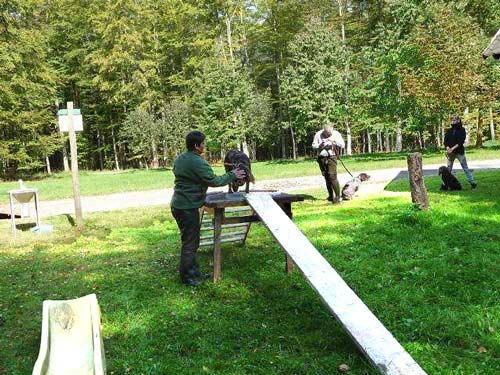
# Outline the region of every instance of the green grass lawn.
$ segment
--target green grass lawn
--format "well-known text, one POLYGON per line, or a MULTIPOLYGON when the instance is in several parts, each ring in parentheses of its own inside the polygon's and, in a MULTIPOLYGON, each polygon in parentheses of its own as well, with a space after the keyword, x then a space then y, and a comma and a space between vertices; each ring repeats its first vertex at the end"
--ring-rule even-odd
MULTIPOLYGON (((170 169, 159 169, 157 170, 129 170, 118 172, 108 171, 102 172, 80 171, 80 188, 82 196, 99 195, 131 191, 137 191, 167 188, 173 186, 173 175, 170 169)), ((252 164, 253 172, 257 179, 260 180, 317 175, 319 171, 315 159, 302 159, 297 161, 289 160, 283 160, 256 162, 252 164)), ((352 173, 377 169, 399 167, 406 167, 406 153, 367 154, 345 157, 344 162, 352 173)), ((58 173, 51 176, 24 182, 29 187, 38 188, 41 201, 72 197, 72 190, 71 173, 58 173)), ((470 149, 467 153, 469 160, 500 159, 500 147, 490 147, 481 149, 470 149)), ((8 190, 15 189, 19 186, 17 182, 0 182, 0 203, 8 203, 8 190)), ((443 152, 430 152, 423 155, 425 164, 445 163, 443 152)), ((215 165, 214 170, 219 174, 223 173, 222 165, 215 165)), ((344 172, 343 167, 339 165, 339 171, 344 172)))
MULTIPOLYGON (((208 283, 197 289, 180 286, 177 275, 179 236, 168 209, 159 207, 87 215, 85 229, 79 234, 63 216, 46 219, 57 228, 55 232, 38 236, 22 230, 17 241, 12 242, 7 219, 0 222, 0 374, 18 375, 30 373, 39 349, 43 299, 68 299, 96 292, 102 310, 104 342, 109 374, 311 374, 336 374, 340 364, 348 364, 352 375, 376 374, 300 273, 284 274, 284 255, 262 225, 253 225, 246 246, 223 245, 223 279, 217 284, 208 283)), ((387 188, 394 193, 362 198, 336 206, 325 203, 323 189, 305 192, 309 200, 295 205, 295 222, 319 250, 429 375, 495 375, 500 373, 500 193, 500 172, 476 172, 479 189, 448 193, 438 193, 439 181, 436 177, 426 178, 432 208, 425 212, 414 211, 408 199, 406 181, 397 181, 387 188)), ((202 249, 199 260, 206 271, 210 269, 211 253, 202 249)))

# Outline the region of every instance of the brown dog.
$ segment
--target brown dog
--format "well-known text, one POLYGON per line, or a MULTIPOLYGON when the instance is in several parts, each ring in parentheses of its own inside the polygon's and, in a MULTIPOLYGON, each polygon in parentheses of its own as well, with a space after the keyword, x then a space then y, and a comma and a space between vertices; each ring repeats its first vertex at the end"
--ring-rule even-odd
POLYGON ((228 151, 224 159, 224 165, 226 172, 230 171, 237 168, 241 169, 245 171, 245 178, 236 180, 229 184, 229 193, 237 192, 240 186, 246 184, 245 191, 247 194, 249 191, 249 182, 255 183, 254 177, 251 171, 251 164, 250 160, 247 155, 240 151, 235 149, 232 150, 228 151))

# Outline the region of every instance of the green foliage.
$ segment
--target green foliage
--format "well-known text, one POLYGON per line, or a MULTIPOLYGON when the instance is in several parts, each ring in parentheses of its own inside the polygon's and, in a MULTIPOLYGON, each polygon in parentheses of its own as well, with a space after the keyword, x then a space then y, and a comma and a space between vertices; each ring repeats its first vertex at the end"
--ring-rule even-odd
POLYGON ((126 144, 134 158, 150 161, 153 157, 154 146, 157 144, 160 133, 159 124, 151 114, 140 110, 136 110, 128 115, 122 125, 120 137, 126 144))
POLYGON ((185 149, 185 136, 189 131, 194 130, 194 126, 190 107, 179 99, 172 99, 167 103, 162 111, 162 118, 159 124, 160 128, 161 136, 164 142, 164 151, 170 156, 169 161, 170 160, 185 149))
MULTIPOLYGON (((440 147, 440 128, 450 111, 478 113, 487 118, 490 106, 497 118, 500 78, 498 61, 481 61, 480 53, 500 23, 500 7, 495 0, 391 0, 379 1, 281 0, 223 1, 201 0, 118 1, 56 0, 48 2, 17 0, 0 4, 0 176, 14 178, 18 175, 40 172, 48 157, 55 170, 62 169, 62 144, 55 125, 55 110, 71 100, 83 112, 84 130, 79 136, 82 147, 79 159, 83 168, 133 167, 166 165, 181 151, 185 132, 195 127, 207 130, 212 149, 248 145, 254 158, 287 157, 291 150, 300 155, 309 155, 312 132, 327 119, 343 124, 339 128, 345 135, 349 128, 354 152, 367 151, 369 140, 373 143, 372 149, 385 150, 440 147), (136 110, 151 114, 159 130, 149 152, 143 146, 139 152, 127 130, 121 129, 136 110), (178 113, 183 120, 169 119, 168 112, 178 113), (341 30, 345 31, 345 46, 340 42, 341 30)), ((469 127, 470 139, 478 139, 477 134, 490 132, 480 126, 469 127)))
POLYGON ((57 143, 56 127, 54 121, 54 107, 56 90, 59 82, 55 68, 50 60, 49 30, 43 21, 48 10, 40 9, 34 4, 21 2, 13 2, 0 9, 0 151, 0 175, 13 175, 20 171, 35 170, 43 165, 42 158, 51 155, 57 143))
POLYGON ((304 31, 298 34, 290 46, 290 62, 283 75, 282 91, 287 102, 290 119, 289 124, 295 128, 298 139, 304 141, 311 133, 323 126, 326 121, 340 121, 344 114, 344 78, 347 55, 338 36, 330 27, 319 19, 313 18, 306 26, 304 31))
POLYGON ((198 127, 207 133, 211 145, 216 148, 224 147, 226 150, 230 148, 237 148, 252 135, 253 140, 260 140, 254 136, 264 128, 268 119, 268 112, 266 108, 269 104, 265 97, 256 92, 252 84, 248 73, 246 69, 219 59, 206 61, 203 68, 193 81, 193 92, 192 103, 194 120, 198 127))

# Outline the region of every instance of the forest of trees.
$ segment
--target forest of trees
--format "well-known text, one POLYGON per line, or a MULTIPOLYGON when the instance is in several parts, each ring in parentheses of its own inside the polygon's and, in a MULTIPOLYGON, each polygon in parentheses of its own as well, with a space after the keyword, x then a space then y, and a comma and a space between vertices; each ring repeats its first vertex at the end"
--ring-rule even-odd
POLYGON ((78 134, 79 163, 85 169, 153 168, 168 166, 184 146, 184 136, 190 129, 200 129, 208 135, 209 157, 217 158, 230 148, 245 148, 254 159, 293 158, 310 154, 311 135, 327 121, 332 121, 347 141, 346 154, 437 148, 442 145, 442 138, 451 113, 464 114, 471 143, 481 147, 483 140, 494 139, 495 123, 500 120, 500 61, 481 59, 481 53, 500 26, 500 0, 101 0, 0 0, 0 178, 14 178, 21 174, 61 170, 67 166, 68 143, 66 134, 58 133, 56 113, 70 101, 82 112, 85 130, 78 134))

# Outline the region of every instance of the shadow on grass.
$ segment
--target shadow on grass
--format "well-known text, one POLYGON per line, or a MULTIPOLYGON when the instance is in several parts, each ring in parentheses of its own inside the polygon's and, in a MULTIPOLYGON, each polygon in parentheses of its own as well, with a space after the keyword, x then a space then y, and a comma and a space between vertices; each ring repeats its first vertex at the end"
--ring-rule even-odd
POLYGON ((16 229, 24 232, 28 232, 37 225, 36 224, 35 222, 34 222, 30 222, 32 223, 26 223, 16 224, 16 229))
POLYGON ((66 217, 67 220, 70 225, 70 226, 75 227, 76 225, 75 220, 72 215, 68 214, 63 214, 62 216, 66 217))

